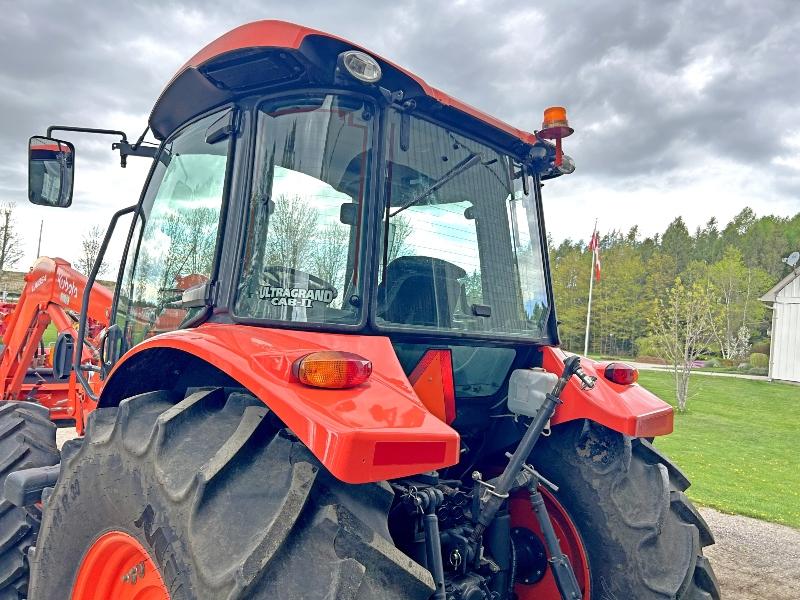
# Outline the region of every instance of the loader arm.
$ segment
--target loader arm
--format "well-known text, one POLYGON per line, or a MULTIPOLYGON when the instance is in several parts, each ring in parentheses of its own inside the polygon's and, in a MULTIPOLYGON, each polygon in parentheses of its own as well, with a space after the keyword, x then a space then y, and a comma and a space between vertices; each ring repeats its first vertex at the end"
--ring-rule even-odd
MULTIPOLYGON (((81 298, 87 282, 86 277, 74 270, 66 260, 42 257, 37 260, 29 273, 25 275, 25 285, 16 306, 5 318, 3 337, 4 346, 0 358, 0 381, 3 387, 3 400, 19 400, 34 397, 53 411, 53 418, 72 418, 82 423, 82 415, 78 415, 78 397, 73 374, 67 382, 48 381, 40 376, 37 381, 26 383, 37 348, 47 327, 53 322, 59 333, 75 333, 72 319, 67 311, 79 311, 81 298)), ((92 288, 87 314, 100 328, 107 327, 113 294, 99 284, 92 288)), ((85 348, 84 360, 92 360, 91 349, 85 348)))

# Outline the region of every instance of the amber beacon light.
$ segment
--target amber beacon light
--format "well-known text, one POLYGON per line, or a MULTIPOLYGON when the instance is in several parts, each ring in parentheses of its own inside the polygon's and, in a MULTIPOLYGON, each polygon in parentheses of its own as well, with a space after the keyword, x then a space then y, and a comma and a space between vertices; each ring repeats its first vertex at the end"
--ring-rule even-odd
POLYGON ((293 372, 296 378, 302 383, 306 385, 319 388, 336 389, 352 388, 365 382, 370 376, 372 372, 372 363, 368 359, 353 353, 338 351, 319 351, 307 355, 297 360, 294 365, 293 372))
POLYGON ((555 167, 561 167, 563 160, 563 156, 561 140, 575 132, 568 124, 566 109, 563 107, 555 106, 545 109, 543 118, 542 129, 538 131, 536 135, 541 139, 555 140, 556 150, 555 167))

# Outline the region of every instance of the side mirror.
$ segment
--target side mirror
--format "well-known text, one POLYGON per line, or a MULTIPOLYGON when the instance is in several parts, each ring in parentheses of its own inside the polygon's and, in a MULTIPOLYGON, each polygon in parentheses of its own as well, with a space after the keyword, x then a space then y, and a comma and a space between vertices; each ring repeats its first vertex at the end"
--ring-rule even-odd
POLYGON ((352 226, 356 225, 358 213, 357 211, 358 205, 354 203, 343 203, 340 207, 340 214, 339 219, 341 223, 352 226))
POLYGON ((29 172, 28 193, 29 201, 34 204, 53 207, 69 207, 72 201, 75 149, 71 143, 46 137, 35 137, 29 139, 29 172))

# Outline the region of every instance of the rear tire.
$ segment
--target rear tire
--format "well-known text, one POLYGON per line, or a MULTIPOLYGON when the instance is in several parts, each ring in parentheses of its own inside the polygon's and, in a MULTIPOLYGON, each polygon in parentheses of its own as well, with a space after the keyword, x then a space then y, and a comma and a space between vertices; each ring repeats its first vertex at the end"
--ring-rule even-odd
POLYGON ((690 482, 681 471, 646 440, 629 438, 587 420, 558 426, 536 446, 533 456, 538 471, 561 487, 556 496, 577 527, 587 552, 591 578, 591 598, 635 598, 639 600, 720 600, 720 591, 709 562, 703 555, 702 547, 715 543, 710 529, 684 493, 690 482))
POLYGON ((100 408, 90 415, 86 437, 64 445, 60 478, 46 502, 39 542, 32 560, 31 600, 63 598, 72 585, 85 553, 104 532, 117 531, 135 537, 157 566, 171 599, 262 599, 285 598, 359 600, 379 598, 427 599, 433 591, 431 575, 393 546, 387 528, 387 514, 394 495, 387 484, 346 485, 333 479, 302 445, 272 417, 264 404, 248 394, 217 389, 195 391, 182 400, 166 392, 147 393, 123 401, 118 408, 100 408))
POLYGON ((27 596, 29 568, 26 553, 35 541, 40 526, 41 514, 37 507, 18 507, 5 500, 3 493, 6 478, 11 472, 24 469, 56 465, 59 461, 59 453, 56 446, 56 425, 49 420, 49 410, 35 403, 3 401, 0 405, 0 576, 0 600, 18 600, 27 596))

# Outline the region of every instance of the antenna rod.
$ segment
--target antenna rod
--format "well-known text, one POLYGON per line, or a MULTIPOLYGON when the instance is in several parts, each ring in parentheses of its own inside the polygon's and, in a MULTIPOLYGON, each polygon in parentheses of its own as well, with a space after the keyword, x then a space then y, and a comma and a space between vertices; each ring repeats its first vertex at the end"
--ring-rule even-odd
POLYGON ((38 259, 41 255, 41 245, 43 226, 43 218, 40 223, 40 229, 37 248, 37 252, 36 256, 38 259))

